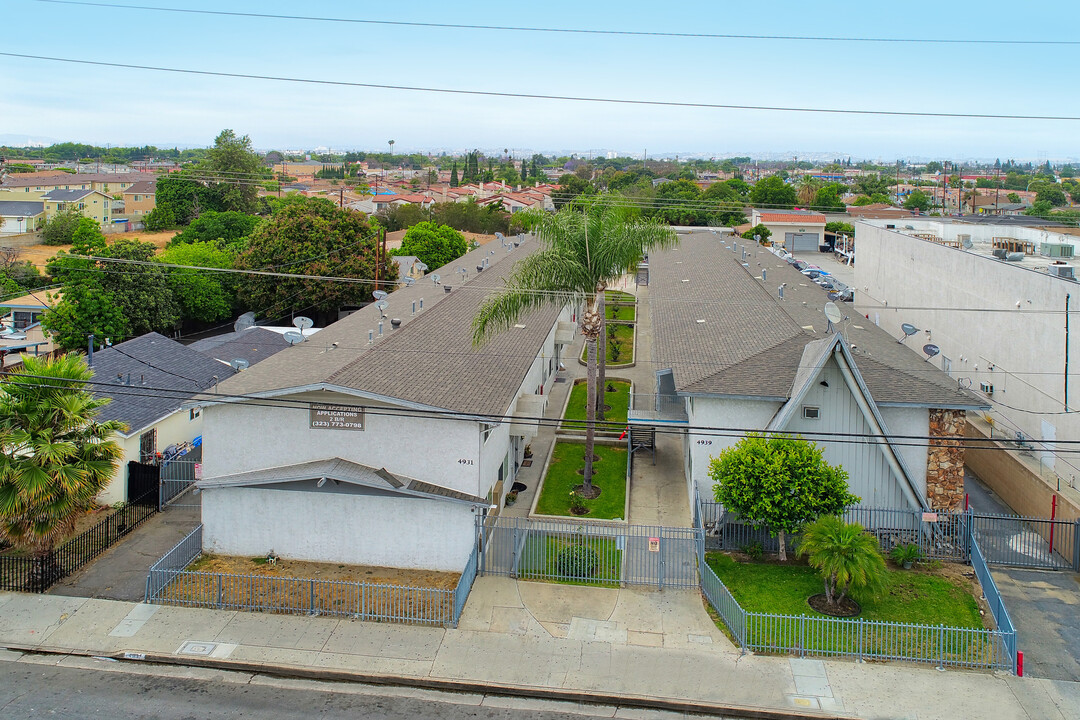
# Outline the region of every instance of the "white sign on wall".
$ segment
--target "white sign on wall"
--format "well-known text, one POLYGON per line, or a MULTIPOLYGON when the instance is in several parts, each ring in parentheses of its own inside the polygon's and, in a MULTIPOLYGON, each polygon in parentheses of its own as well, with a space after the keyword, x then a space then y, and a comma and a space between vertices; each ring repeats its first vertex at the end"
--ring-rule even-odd
POLYGON ((311 429, 327 429, 364 431, 364 409, 348 406, 316 403, 312 403, 310 407, 309 418, 311 429))

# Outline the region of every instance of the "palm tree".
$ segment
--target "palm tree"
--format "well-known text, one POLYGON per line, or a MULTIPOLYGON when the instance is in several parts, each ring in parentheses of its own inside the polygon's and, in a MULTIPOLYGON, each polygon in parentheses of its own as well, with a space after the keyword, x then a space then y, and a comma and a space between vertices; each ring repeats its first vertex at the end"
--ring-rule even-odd
POLYGON ((851 589, 864 588, 872 591, 880 588, 884 581, 885 563, 876 539, 867 533, 860 524, 846 522, 838 516, 823 516, 805 528, 799 551, 800 556, 807 556, 809 564, 819 571, 824 581, 826 599, 830 606, 839 605, 851 589))
POLYGON ((816 180, 808 175, 803 175, 798 182, 797 199, 801 205, 807 206, 812 204, 816 196, 818 189, 818 184, 816 180))
POLYGON ((542 247, 517 263, 502 289, 485 299, 473 320, 474 344, 480 345, 488 338, 511 327, 525 314, 545 306, 564 307, 571 304, 586 304, 578 323, 588 347, 587 364, 586 438, 582 494, 591 497, 597 389, 597 342, 603 329, 603 313, 599 308, 607 285, 635 266, 648 250, 674 246, 678 239, 671 229, 655 221, 631 217, 626 210, 599 202, 582 206, 567 206, 553 214, 538 212, 529 215, 532 231, 539 239, 542 247))
MULTIPOLYGON (((94 398, 88 386, 93 374, 79 355, 70 354, 53 360, 29 357, 24 360, 24 370, 9 376, 0 391, 0 538, 45 560, 58 542, 72 532, 79 517, 94 507, 96 497, 112 478, 123 454, 122 448, 112 439, 114 434, 127 428, 119 421, 98 422, 94 419, 109 399, 94 398)), ((48 562, 37 564, 35 581, 47 586, 51 581, 48 562)))

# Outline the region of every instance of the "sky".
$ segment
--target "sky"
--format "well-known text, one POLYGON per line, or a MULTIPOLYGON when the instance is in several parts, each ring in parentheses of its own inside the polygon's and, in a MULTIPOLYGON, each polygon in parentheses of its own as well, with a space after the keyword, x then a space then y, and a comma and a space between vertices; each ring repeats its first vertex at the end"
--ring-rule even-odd
MULTIPOLYGON (((1037 13, 1016 2, 765 2, 590 2, 558 0, 389 3, 171 0, 115 0, 115 4, 372 20, 654 32, 844 37, 843 41, 682 38, 439 28, 189 14, 20 0, 0 0, 5 35, 2 52, 117 63, 319 80, 549 95, 792 107, 1080 117, 1080 96, 1073 91, 1080 2, 1039 2, 1037 13), (851 38, 1072 41, 1076 45, 1004 45, 863 42, 851 38)), ((853 157, 859 159, 974 159, 1069 160, 1080 158, 1080 119, 1055 121, 871 116, 617 104, 479 96, 201 76, 0 56, 0 143, 71 141, 112 145, 205 146, 225 127, 249 135, 257 149, 384 149, 392 138, 394 152, 498 149, 641 155, 853 157)))

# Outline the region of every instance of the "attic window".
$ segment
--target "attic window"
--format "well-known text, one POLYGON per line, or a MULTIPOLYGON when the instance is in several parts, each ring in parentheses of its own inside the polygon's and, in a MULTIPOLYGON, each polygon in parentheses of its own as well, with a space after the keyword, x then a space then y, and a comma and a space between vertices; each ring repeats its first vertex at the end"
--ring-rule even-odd
POLYGON ((802 406, 802 415, 804 419, 815 419, 815 420, 820 418, 820 408, 815 406, 802 406))
POLYGON ((189 412, 189 421, 193 421, 201 416, 202 410, 202 406, 196 406, 198 407, 191 408, 189 412))

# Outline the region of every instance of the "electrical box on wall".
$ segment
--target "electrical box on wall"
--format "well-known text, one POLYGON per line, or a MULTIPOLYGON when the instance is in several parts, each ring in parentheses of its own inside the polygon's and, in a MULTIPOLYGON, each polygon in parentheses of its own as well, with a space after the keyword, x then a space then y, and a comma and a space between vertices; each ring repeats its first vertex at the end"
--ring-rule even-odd
POLYGON ((994 391, 994 387, 991 383, 987 382, 980 382, 980 389, 984 394, 991 395, 994 391))

